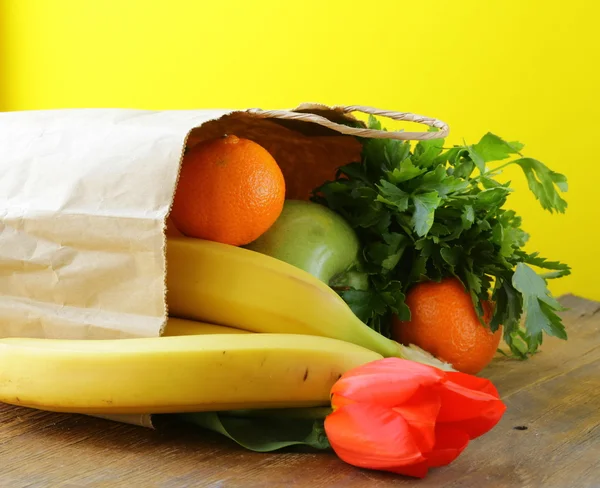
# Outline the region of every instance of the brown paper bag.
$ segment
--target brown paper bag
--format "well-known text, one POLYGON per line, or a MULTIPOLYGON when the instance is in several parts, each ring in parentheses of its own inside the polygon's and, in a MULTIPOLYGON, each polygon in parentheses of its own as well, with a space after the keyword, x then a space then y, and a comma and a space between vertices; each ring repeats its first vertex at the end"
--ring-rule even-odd
MULTIPOLYGON (((281 166, 286 181, 286 198, 307 198, 311 189, 334 176, 336 167, 359 159, 361 147, 357 136, 412 140, 444 137, 449 130, 444 122, 422 116, 377 110, 369 107, 330 107, 306 103, 293 110, 196 110, 156 111, 113 109, 78 109, 0 113, 0 337, 30 337, 76 339, 105 339, 159 336, 166 321, 165 284, 165 228, 176 185, 184 148, 227 133, 254 140, 265 147, 281 166), (351 114, 356 111, 427 124, 441 132, 385 132, 369 130, 351 114)), ((150 416, 101 416, 151 427, 150 416)))

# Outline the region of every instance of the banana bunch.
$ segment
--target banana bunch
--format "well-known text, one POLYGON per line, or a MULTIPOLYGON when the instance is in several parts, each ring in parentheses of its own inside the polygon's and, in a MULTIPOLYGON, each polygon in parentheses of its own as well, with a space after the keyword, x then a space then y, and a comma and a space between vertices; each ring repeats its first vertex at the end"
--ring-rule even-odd
POLYGON ((424 350, 413 345, 404 346, 379 334, 361 321, 338 294, 325 283, 304 270, 267 255, 243 248, 205 240, 182 237, 169 237, 167 243, 167 302, 170 315, 191 320, 232 327, 252 332, 309 335, 327 337, 355 344, 371 350, 385 357, 399 357, 432 365, 445 370, 453 370, 450 365, 440 361, 424 350))
POLYGON ((307 272, 274 258, 243 248, 193 238, 169 237, 167 247, 167 302, 170 314, 161 337, 108 340, 75 340, 16 338, 0 338, 0 402, 53 411, 98 414, 140 414, 329 406, 331 386, 348 370, 383 357, 396 356, 434 365, 443 369, 452 369, 418 348, 407 348, 378 334, 360 321, 335 291, 307 272))

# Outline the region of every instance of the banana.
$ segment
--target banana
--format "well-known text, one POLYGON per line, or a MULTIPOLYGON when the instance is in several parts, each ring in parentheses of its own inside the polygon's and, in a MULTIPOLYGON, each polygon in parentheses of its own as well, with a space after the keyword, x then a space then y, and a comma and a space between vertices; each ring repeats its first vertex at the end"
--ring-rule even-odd
POLYGON ((173 317, 168 317, 162 336, 167 337, 174 336, 193 335, 216 334, 247 334, 251 332, 245 330, 202 322, 177 318, 173 317))
POLYGON ((356 344, 376 352, 385 357, 400 357, 429 363, 442 369, 452 369, 449 365, 422 351, 417 352, 385 337, 364 324, 337 293, 323 282, 301 269, 275 258, 248 249, 195 238, 171 237, 167 239, 167 302, 170 313, 174 316, 239 328, 254 332, 302 334, 328 337, 356 344))
POLYGON ((324 337, 287 334, 212 334, 192 336, 140 338, 113 340, 77 340, 10 338, 0 339, 0 402, 52 411, 97 414, 132 414, 190 412, 222 410, 309 407, 329 405, 331 387, 343 373, 354 367, 382 358, 379 354, 356 345, 324 337))

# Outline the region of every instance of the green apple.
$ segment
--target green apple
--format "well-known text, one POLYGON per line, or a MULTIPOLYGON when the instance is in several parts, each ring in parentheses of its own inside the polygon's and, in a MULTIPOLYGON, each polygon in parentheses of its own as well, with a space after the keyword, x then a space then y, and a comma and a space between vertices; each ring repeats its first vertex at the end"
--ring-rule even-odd
POLYGON ((304 270, 331 286, 336 287, 350 286, 360 289, 364 289, 366 276, 359 272, 361 248, 359 240, 354 230, 342 216, 323 205, 307 201, 297 200, 286 200, 281 214, 272 226, 256 240, 244 247, 277 258, 304 270))

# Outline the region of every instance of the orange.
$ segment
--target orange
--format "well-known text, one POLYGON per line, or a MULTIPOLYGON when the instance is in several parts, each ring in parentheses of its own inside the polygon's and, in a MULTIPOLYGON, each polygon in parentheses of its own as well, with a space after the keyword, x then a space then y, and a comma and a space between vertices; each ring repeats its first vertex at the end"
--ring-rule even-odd
MULTIPOLYGON (((456 369, 465 373, 474 374, 478 373, 490 363, 498 347, 502 334, 501 327, 494 333, 480 322, 470 296, 460 281, 454 278, 446 278, 439 283, 433 282, 422 282, 411 288, 407 294, 406 301, 411 313, 411 321, 401 321, 394 319, 392 333, 393 339, 405 345, 412 343, 429 352, 433 355, 451 364, 456 369)), ((488 325, 492 315, 492 304, 488 301, 481 303, 484 311, 483 321, 488 325)))
POLYGON ((177 229, 186 236, 205 239, 238 246, 250 243, 270 228, 282 211, 285 197, 285 183, 283 175, 277 163, 268 151, 253 141, 232 135, 222 137, 197 144, 184 155, 179 179, 170 216, 177 229))

